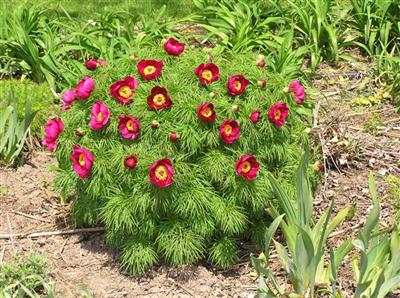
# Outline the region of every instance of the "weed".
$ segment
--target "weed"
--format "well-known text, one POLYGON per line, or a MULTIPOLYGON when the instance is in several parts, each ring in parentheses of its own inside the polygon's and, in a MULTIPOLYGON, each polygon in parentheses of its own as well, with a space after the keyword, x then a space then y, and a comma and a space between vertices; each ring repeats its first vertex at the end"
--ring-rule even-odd
POLYGON ((365 131, 370 133, 373 135, 377 135, 378 131, 379 131, 379 127, 383 125, 384 123, 380 115, 376 113, 374 113, 366 119, 364 123, 364 129, 365 131))

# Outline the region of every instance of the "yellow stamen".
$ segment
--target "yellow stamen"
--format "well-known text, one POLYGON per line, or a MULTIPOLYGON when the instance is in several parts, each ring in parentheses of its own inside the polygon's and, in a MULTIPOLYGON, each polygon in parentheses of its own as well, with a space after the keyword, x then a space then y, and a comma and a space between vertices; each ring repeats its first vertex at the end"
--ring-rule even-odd
POLYGON ((132 120, 128 120, 126 124, 126 126, 129 132, 130 131, 134 131, 135 127, 135 125, 133 121, 132 120))
POLYGON ((233 83, 234 88, 238 91, 241 89, 242 84, 239 82, 241 81, 235 80, 233 83))
POLYGON ((85 156, 82 152, 81 154, 79 154, 78 158, 78 162, 80 166, 84 166, 85 164, 85 156))
POLYGON ((145 76, 146 75, 150 75, 153 74, 156 70, 156 68, 154 66, 150 65, 148 66, 146 66, 143 71, 144 71, 145 76))
POLYGON ((251 163, 248 161, 244 161, 241 165, 241 171, 245 173, 247 173, 251 170, 252 166, 251 168, 251 163))
POLYGON ((280 110, 276 110, 274 115, 274 119, 277 120, 279 120, 280 119, 282 114, 280 110))
POLYGON ((124 87, 119 88, 118 93, 121 97, 126 98, 126 99, 131 97, 133 95, 133 91, 127 86, 122 86, 124 87))
POLYGON ((105 117, 104 116, 101 112, 97 115, 97 120, 99 121, 103 121, 105 117))
POLYGON ((229 136, 232 134, 233 129, 231 125, 226 125, 225 128, 225 133, 228 137, 229 136))
POLYGON ((166 99, 164 95, 162 94, 157 94, 153 97, 153 101, 155 105, 159 106, 163 105, 166 101, 166 99))
POLYGON ((166 167, 162 165, 159 165, 155 170, 155 175, 158 180, 165 181, 168 177, 168 172, 166 167))
POLYGON ((202 78, 208 81, 210 81, 212 78, 212 72, 210 70, 206 69, 207 70, 203 70, 201 74, 202 78))
POLYGON ((213 112, 211 108, 205 108, 202 112, 201 114, 205 117, 209 118, 210 117, 212 116, 213 112))

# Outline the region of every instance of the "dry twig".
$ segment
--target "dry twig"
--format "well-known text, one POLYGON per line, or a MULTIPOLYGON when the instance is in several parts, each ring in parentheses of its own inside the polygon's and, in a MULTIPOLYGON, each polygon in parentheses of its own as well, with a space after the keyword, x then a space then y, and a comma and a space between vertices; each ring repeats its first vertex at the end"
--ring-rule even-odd
POLYGON ((53 236, 67 235, 85 233, 105 232, 105 227, 95 227, 93 228, 85 228, 66 230, 62 231, 58 231, 40 232, 28 234, 20 233, 22 234, 0 234, 0 239, 6 239, 23 238, 35 238, 53 236))

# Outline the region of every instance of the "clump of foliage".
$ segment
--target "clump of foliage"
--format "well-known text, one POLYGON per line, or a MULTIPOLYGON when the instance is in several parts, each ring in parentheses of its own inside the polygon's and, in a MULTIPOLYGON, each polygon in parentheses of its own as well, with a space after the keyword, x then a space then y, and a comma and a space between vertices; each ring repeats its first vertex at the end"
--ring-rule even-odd
POLYGON ((62 115, 62 119, 52 119, 46 129, 45 142, 58 158, 59 166, 56 184, 64 196, 74 194, 72 212, 76 225, 91 225, 102 222, 106 225, 108 242, 122 249, 122 266, 130 272, 139 273, 162 261, 174 264, 192 264, 206 257, 215 265, 226 269, 237 260, 237 240, 241 238, 260 239, 260 223, 264 222, 266 205, 272 197, 268 173, 272 171, 290 192, 292 187, 291 169, 298 164, 301 144, 307 140, 306 128, 311 105, 309 100, 304 101, 304 91, 298 81, 295 85, 298 104, 292 94, 285 91, 297 72, 278 73, 268 66, 258 67, 255 54, 211 56, 213 65, 207 64, 207 53, 200 50, 171 51, 169 44, 164 46, 168 52, 178 56, 167 56, 161 45, 138 50, 135 55, 96 69, 74 89, 68 90, 64 97, 69 103, 76 95, 77 98, 62 115))
POLYGON ((27 102, 31 102, 31 110, 37 113, 31 124, 31 134, 35 137, 41 134, 42 127, 50 115, 56 113, 58 109, 55 104, 55 100, 48 84, 44 83, 40 85, 29 80, 0 80, 0 101, 4 100, 8 97, 11 89, 17 101, 18 119, 21 120, 24 118, 24 109, 27 102))
POLYGON ((253 257, 252 262, 259 276, 259 282, 258 297, 319 297, 323 294, 327 294, 331 297, 344 297, 342 291, 337 286, 338 271, 343 260, 353 248, 359 249, 359 254, 353 257, 352 266, 356 282, 355 297, 385 297, 392 291, 399 289, 400 281, 400 268, 399 264, 400 250, 400 235, 397 226, 391 230, 379 231, 379 220, 380 206, 377 197, 374 176, 370 174, 369 185, 373 206, 358 238, 354 240, 350 239, 345 241, 336 249, 329 247, 327 240, 336 227, 345 220, 349 219, 354 213, 353 207, 348 207, 341 210, 330 220, 333 207, 333 200, 330 206, 314 225, 312 215, 312 199, 306 169, 308 159, 306 154, 298 169, 297 176, 297 195, 295 199, 291 199, 272 176, 270 177, 273 189, 280 204, 278 209, 272 206, 270 213, 275 219, 265 233, 265 248, 258 258, 253 257), (269 267, 270 248, 269 247, 275 233, 280 225, 288 248, 275 241, 274 242, 280 261, 287 274, 289 282, 293 287, 293 293, 289 293, 278 281, 269 267), (268 285, 265 280, 269 281, 268 285))
POLYGON ((56 297, 54 290, 47 277, 46 261, 47 260, 33 252, 31 252, 25 256, 14 257, 13 260, 3 265, 0 269, 0 295, 5 298, 12 297, 56 297))
POLYGON ((30 131, 30 126, 37 112, 32 112, 31 109, 30 101, 25 102, 24 115, 23 120, 19 120, 18 114, 19 114, 17 102, 13 91, 10 91, 6 100, 0 102, 1 111, 0 112, 0 160, 4 161, 8 164, 13 164, 19 156, 25 145, 25 141, 30 131))

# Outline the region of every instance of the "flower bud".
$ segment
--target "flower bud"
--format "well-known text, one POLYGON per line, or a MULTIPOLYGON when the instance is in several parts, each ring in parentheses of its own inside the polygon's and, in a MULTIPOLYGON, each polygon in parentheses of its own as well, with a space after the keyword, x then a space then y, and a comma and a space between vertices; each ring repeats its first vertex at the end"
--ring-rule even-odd
POLYGON ((314 169, 318 171, 324 171, 324 164, 319 161, 318 161, 314 163, 314 169))
POLYGON ((137 163, 137 157, 133 155, 129 156, 127 156, 124 160, 124 164, 125 168, 130 169, 132 169, 136 167, 137 163))
POLYGON ((265 67, 265 63, 266 64, 264 59, 260 60, 257 61, 257 66, 261 68, 264 68, 265 67))
POLYGON ((75 134, 77 137, 81 137, 85 135, 85 132, 80 128, 79 128, 75 131, 75 134))
POLYGON ((261 88, 264 88, 266 85, 266 80, 260 80, 259 79, 258 84, 261 88))
POLYGON ((216 98, 217 97, 217 93, 213 91, 211 92, 210 93, 210 97, 212 98, 216 98))
POLYGON ((179 138, 179 134, 175 132, 171 132, 173 133, 170 133, 169 137, 172 142, 176 142, 179 138))
POLYGON ((159 127, 159 122, 157 120, 153 120, 151 124, 151 126, 154 130, 155 129, 159 127))
POLYGON ((261 111, 255 111, 251 113, 249 119, 255 124, 259 121, 261 113, 259 112, 261 111))
POLYGON ((232 105, 232 111, 235 112, 241 111, 240 110, 239 106, 235 104, 236 105, 232 105))

